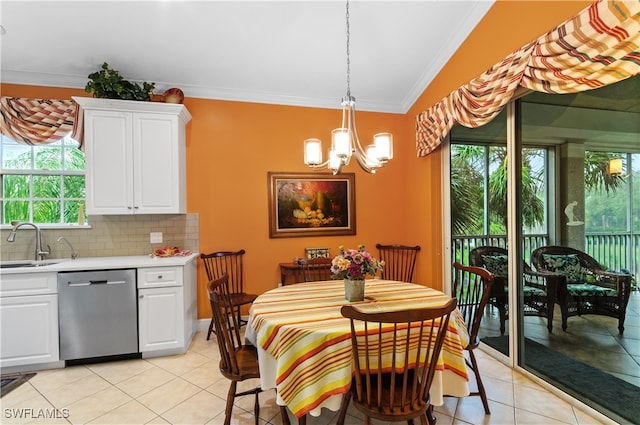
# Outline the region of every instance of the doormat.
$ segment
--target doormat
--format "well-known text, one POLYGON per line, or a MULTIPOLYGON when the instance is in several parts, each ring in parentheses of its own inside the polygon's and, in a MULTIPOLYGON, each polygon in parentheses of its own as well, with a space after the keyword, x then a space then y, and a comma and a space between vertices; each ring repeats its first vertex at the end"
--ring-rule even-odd
POLYGON ((31 378, 37 374, 35 373, 17 373, 15 374, 8 374, 0 376, 0 380, 1 384, 0 389, 0 397, 3 397, 22 384, 27 381, 31 378))
MULTIPOLYGON (((525 338, 525 350, 526 366, 540 373, 540 377, 579 399, 588 398, 587 404, 606 415, 619 420, 617 422, 633 424, 638 422, 638 406, 640 406, 640 388, 630 383, 567 356, 532 340, 525 338)), ((508 336, 482 338, 481 341, 501 352, 506 352, 508 345, 508 336)))

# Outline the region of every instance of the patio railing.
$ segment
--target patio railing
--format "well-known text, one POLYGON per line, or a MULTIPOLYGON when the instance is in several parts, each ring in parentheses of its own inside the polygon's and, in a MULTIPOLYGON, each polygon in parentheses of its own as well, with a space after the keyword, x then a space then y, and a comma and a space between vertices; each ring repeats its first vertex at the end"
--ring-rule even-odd
POLYGON ((600 263, 613 270, 619 270, 624 269, 628 270, 638 278, 640 274, 640 234, 620 233, 587 233, 585 242, 586 252, 593 257, 600 263))
MULTIPOLYGON (((603 265, 613 270, 627 269, 640 281, 640 234, 620 233, 590 233, 585 236, 585 251, 603 265)), ((466 236, 453 236, 453 259, 469 265, 469 252, 476 247, 485 245, 501 247, 505 248, 507 243, 507 235, 466 235, 466 236)), ((533 250, 542 246, 548 245, 549 237, 545 234, 529 234, 523 236, 523 246, 524 260, 530 263, 530 255, 533 250)))
MULTIPOLYGON (((473 249, 480 246, 494 246, 506 248, 507 242, 507 235, 468 235, 464 236, 453 236, 453 256, 454 261, 459 261, 465 264, 469 264, 469 252, 473 249)), ((523 236, 523 245, 524 259, 529 263, 531 252, 535 249, 542 246, 548 245, 549 236, 543 234, 529 234, 523 236)))

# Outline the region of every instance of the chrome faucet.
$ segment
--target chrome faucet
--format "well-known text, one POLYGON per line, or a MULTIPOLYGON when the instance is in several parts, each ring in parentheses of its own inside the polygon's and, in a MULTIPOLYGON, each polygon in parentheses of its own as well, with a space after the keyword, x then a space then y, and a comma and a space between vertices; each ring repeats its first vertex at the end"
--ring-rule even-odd
POLYGON ((70 248, 72 252, 71 255, 71 259, 74 260, 78 257, 78 253, 77 253, 72 245, 64 236, 60 236, 57 240, 57 242, 65 241, 70 248))
POLYGON ((36 246, 35 251, 35 261, 44 260, 45 256, 49 255, 49 251, 44 251, 42 248, 41 231, 39 227, 34 223, 26 222, 20 223, 12 222, 13 228, 7 238, 7 242, 14 242, 16 235, 18 229, 25 226, 30 226, 35 230, 36 234, 36 238, 35 243, 36 246))

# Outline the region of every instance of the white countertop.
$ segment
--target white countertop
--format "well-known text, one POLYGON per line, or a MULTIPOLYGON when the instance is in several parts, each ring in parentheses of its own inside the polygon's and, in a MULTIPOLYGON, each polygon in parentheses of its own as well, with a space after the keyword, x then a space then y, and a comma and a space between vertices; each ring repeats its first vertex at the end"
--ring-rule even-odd
POLYGON ((149 255, 127 256, 99 257, 95 257, 79 258, 74 260, 70 259, 51 259, 56 263, 33 267, 24 267, 6 268, 0 269, 0 275, 30 273, 58 272, 71 271, 134 268, 173 266, 183 266, 197 259, 199 255, 198 253, 193 253, 187 256, 161 257, 152 257, 149 255))

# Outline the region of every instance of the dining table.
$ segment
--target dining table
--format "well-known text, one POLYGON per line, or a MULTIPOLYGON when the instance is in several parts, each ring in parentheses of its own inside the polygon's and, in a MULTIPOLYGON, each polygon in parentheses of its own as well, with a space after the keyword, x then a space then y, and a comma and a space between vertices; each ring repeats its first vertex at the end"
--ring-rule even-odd
MULTIPOLYGON (((365 297, 363 301, 350 302, 345 299, 345 289, 343 280, 336 280, 300 283, 274 288, 258 296, 251 307, 245 336, 246 340, 257 347, 262 390, 276 388, 278 405, 286 406, 297 418, 305 415, 320 416, 323 408, 338 412, 344 394, 350 390, 353 372, 350 321, 341 315, 340 310, 343 305, 356 304, 359 309, 366 312, 377 312, 442 306, 451 298, 444 293, 420 284, 377 279, 367 279, 365 285, 365 297)), ((470 340, 462 314, 456 309, 452 314, 438 361, 438 366, 430 391, 430 400, 433 405, 442 405, 444 395, 459 397, 469 395, 468 373, 464 358, 464 350, 470 340)))

